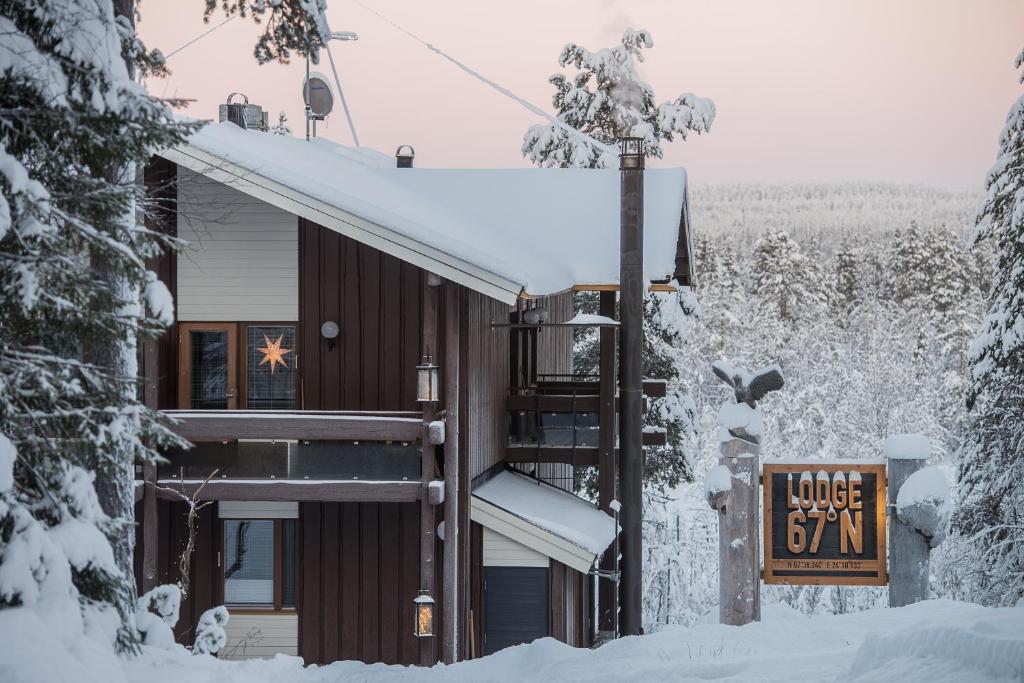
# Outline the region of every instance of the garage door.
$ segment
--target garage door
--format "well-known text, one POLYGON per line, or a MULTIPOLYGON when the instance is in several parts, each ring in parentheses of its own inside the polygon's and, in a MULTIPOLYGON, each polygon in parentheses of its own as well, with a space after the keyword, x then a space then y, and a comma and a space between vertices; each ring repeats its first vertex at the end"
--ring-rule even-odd
POLYGON ((491 654, 509 646, 529 642, 549 635, 549 569, 539 567, 510 567, 488 566, 484 568, 484 607, 485 617, 484 654, 491 654))

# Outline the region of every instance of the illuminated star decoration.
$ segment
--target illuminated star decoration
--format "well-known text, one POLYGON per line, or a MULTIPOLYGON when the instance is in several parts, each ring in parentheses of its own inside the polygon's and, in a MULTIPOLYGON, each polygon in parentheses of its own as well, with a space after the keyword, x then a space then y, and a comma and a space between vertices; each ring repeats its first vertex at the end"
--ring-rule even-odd
POLYGON ((273 374, 277 364, 280 364, 287 369, 287 364, 284 359, 284 355, 291 352, 291 350, 281 348, 283 335, 279 336, 275 341, 271 342, 265 334, 264 336, 266 347, 256 349, 265 355, 258 365, 262 365, 269 362, 271 366, 271 373, 273 374))

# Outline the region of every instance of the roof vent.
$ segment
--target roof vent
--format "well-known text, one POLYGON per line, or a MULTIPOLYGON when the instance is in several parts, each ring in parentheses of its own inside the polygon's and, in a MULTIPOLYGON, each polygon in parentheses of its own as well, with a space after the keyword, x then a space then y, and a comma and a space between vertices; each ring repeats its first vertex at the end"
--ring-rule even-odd
POLYGON ((259 105, 250 104, 246 95, 236 92, 229 95, 225 104, 219 105, 219 122, 228 121, 243 128, 264 131, 268 131, 268 113, 263 111, 259 105), (242 97, 244 103, 234 103, 233 98, 237 95, 242 97))
POLYGON ((413 147, 409 145, 400 145, 396 151, 395 155, 397 168, 412 168, 414 160, 415 154, 413 147), (407 149, 407 152, 403 152, 403 149, 407 149))

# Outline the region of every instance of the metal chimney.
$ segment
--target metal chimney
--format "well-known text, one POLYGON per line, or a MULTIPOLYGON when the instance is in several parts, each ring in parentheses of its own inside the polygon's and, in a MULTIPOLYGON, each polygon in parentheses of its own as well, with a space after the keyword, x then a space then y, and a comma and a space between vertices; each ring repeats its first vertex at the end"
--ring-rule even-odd
POLYGON ((412 146, 403 144, 404 145, 399 146, 395 154, 397 168, 412 168, 414 160, 415 154, 414 150, 412 146), (403 149, 409 150, 403 153, 403 149))
POLYGON ((642 633, 642 491, 643 481, 642 412, 642 372, 644 287, 643 274, 644 147, 642 138, 622 138, 620 145, 620 325, 620 429, 619 433, 620 455, 622 550, 623 563, 621 569, 621 636, 636 635, 642 633))
POLYGON ((226 103, 219 105, 219 122, 228 121, 245 129, 252 129, 266 132, 269 128, 268 113, 263 111, 259 105, 250 104, 246 95, 239 92, 233 92, 227 98, 226 103), (233 98, 237 95, 242 97, 244 103, 234 103, 233 98))

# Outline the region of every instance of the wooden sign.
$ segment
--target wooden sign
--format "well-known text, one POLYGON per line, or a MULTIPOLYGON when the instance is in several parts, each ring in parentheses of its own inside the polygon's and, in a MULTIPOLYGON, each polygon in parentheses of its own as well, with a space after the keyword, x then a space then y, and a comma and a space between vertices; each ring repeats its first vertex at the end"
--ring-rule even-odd
POLYGON ((882 585, 887 584, 886 549, 886 468, 884 464, 838 463, 819 463, 805 461, 800 463, 765 463, 763 467, 764 521, 764 582, 771 584, 882 585))

